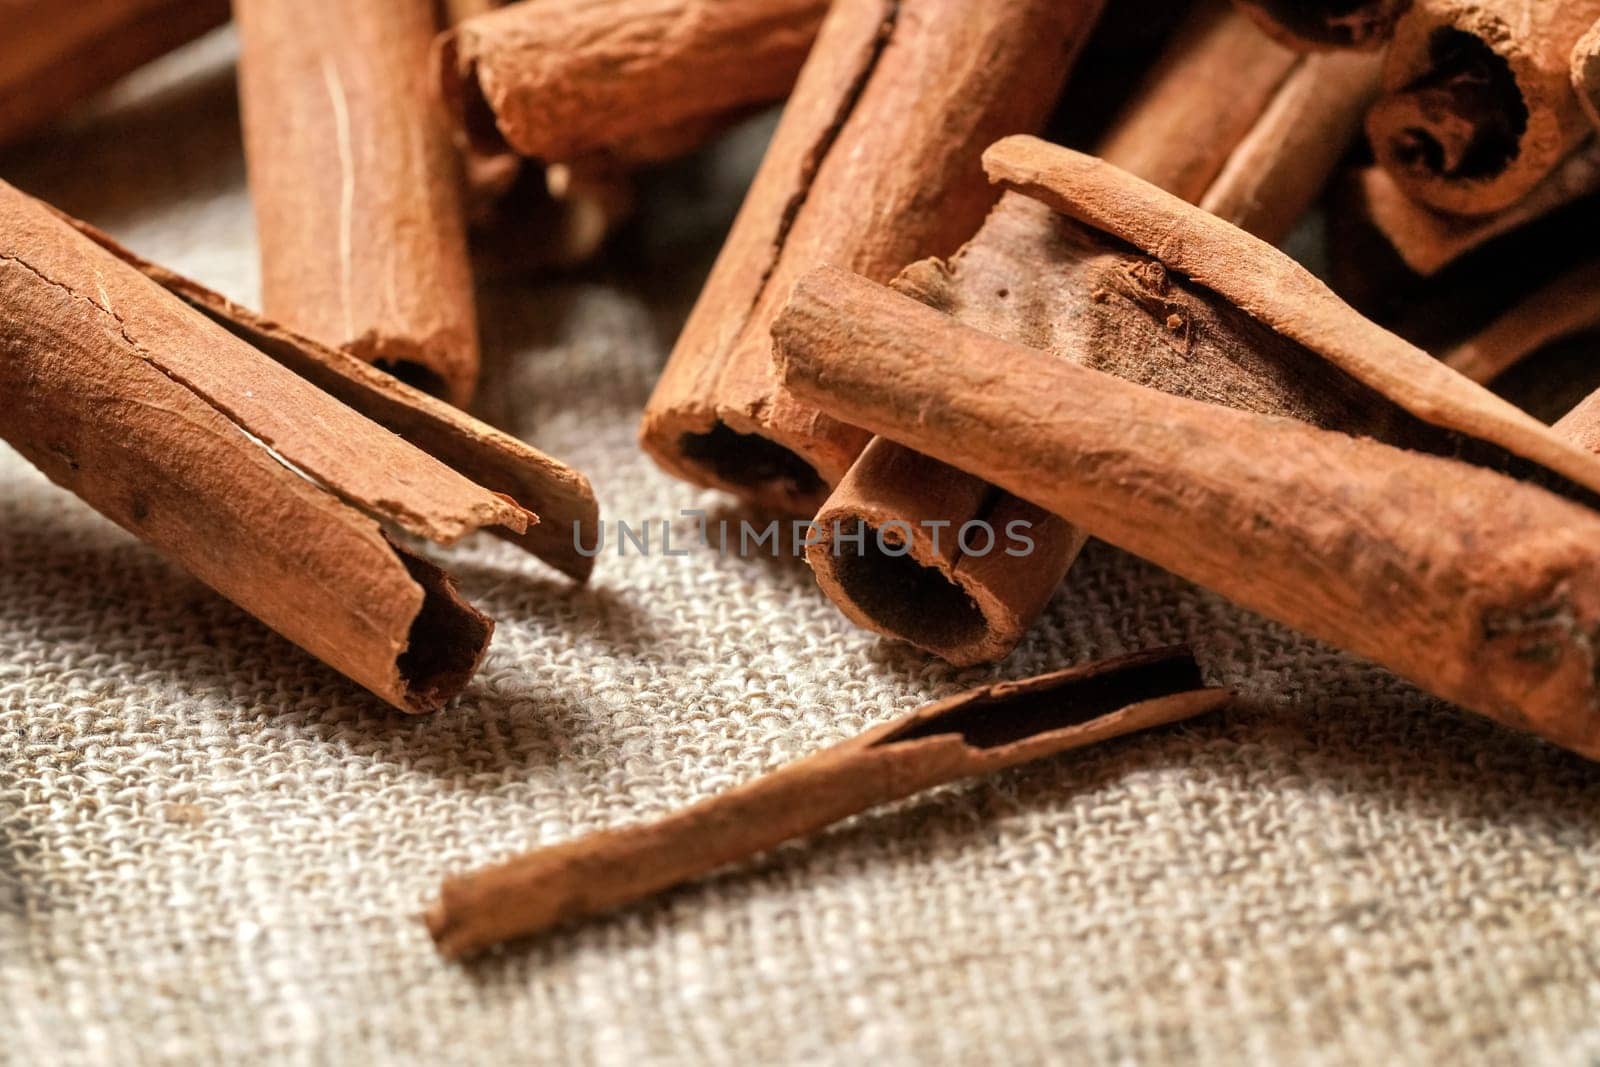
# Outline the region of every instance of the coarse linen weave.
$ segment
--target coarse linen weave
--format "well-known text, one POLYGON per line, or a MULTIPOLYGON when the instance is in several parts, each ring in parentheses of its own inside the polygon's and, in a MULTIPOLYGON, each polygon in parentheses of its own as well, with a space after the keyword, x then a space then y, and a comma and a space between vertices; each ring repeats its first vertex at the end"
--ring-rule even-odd
MULTIPOLYGON (((1600 1062, 1600 769, 1447 707, 1383 673, 1293 634, 1107 547, 1092 545, 1020 652, 998 669, 957 672, 849 626, 794 560, 606 555, 591 586, 578 588, 508 546, 482 536, 443 556, 499 627, 484 670, 455 707, 426 719, 400 716, 253 621, 0 448, 0 1058, 19 1064, 360 1063, 865 1064, 1600 1062), (936 792, 656 901, 465 966, 439 960, 416 917, 444 876, 543 843, 668 812, 961 687, 1179 640, 1194 643, 1214 679, 1239 689, 1238 704, 1212 719, 936 792)), ((610 520, 673 522, 680 543, 695 528, 684 507, 737 521, 743 512, 661 475, 634 445, 637 418, 759 155, 759 127, 712 156, 653 179, 643 220, 602 265, 573 277, 491 285, 482 292, 487 416, 591 475, 610 520)), ((137 250, 253 304, 258 275, 232 83, 233 39, 225 32, 158 66, 58 133, 0 155, 0 176, 110 230, 137 250)))

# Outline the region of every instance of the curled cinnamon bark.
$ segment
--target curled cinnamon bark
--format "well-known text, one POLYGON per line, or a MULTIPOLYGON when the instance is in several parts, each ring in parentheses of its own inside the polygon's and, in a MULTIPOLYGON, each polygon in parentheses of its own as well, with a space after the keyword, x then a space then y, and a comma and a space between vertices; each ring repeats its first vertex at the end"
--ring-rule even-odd
POLYGON ((5 31, 0 34, 0 145, 25 136, 130 72, 228 21, 228 0, 77 0, 68 6, 48 0, 9 0, 0 15, 5 31))
POLYGON ((1373 50, 1381 47, 1393 34, 1397 23, 1410 7, 1413 0, 1235 0, 1265 31, 1286 45, 1302 50, 1343 49, 1373 50))
MULTIPOLYGON (((1144 257, 1127 253, 1024 196, 1005 197, 975 238, 950 260, 919 263, 903 272, 895 287, 988 333, 1142 380, 1160 375, 1163 388, 1265 411, 1296 414, 1322 424, 1380 432, 1351 415, 1336 376, 1309 371, 1247 315, 1187 285, 1144 257), (1263 388, 1260 376, 1287 378, 1263 388)), ((1084 534, 1059 519, 984 482, 886 440, 870 444, 821 508, 806 556, 824 593, 859 625, 898 638, 959 665, 997 660, 1010 653, 1044 608, 1083 544, 1084 534), (1028 538, 1031 550, 1009 554, 1009 531, 1028 538)), ((1361 110, 1376 89, 1377 59, 1358 54, 1301 57, 1272 42, 1229 6, 1219 5, 1197 11, 1101 149, 1108 158, 1270 240, 1283 237, 1312 201, 1360 125, 1361 110)))
MULTIPOLYGON (((1600 662, 1595 645, 1600 619, 1600 514, 1545 490, 1452 458, 1423 454, 1281 418, 1176 397, 973 330, 908 297, 845 272, 824 268, 802 279, 774 331, 779 372, 790 389, 846 419, 985 479, 1076 523, 1091 533, 1285 624, 1384 665, 1442 697, 1593 758, 1600 758, 1600 662)), ((1173 249, 1185 248, 1195 233, 1167 230, 1173 249)))
POLYGON ((979 160, 985 141, 1006 132, 1035 129, 1043 122, 1100 7, 1100 0, 1033 0, 975 5, 965 0, 839 0, 827 18, 747 200, 644 414, 641 442, 660 465, 683 480, 728 491, 776 510, 811 515, 866 442, 866 436, 787 398, 771 377, 769 329, 795 277, 814 264, 833 261, 882 280, 924 255, 949 253, 971 233, 996 198, 983 180, 979 160))
POLYGON ((1437 209, 1461 215, 1486 215, 1506 209, 1527 195, 1592 132, 1570 84, 1570 58, 1575 42, 1600 16, 1600 0, 1419 0, 1400 24, 1388 54, 1384 78, 1385 96, 1369 115, 1368 130, 1379 161, 1411 197, 1437 209))
POLYGON ((478 376, 478 343, 464 224, 460 166, 442 109, 426 87, 424 73, 437 24, 433 0, 237 0, 234 9, 241 40, 240 83, 248 167, 261 247, 263 309, 273 318, 462 406, 470 399, 478 376))
POLYGON ((1199 668, 1187 650, 1173 649, 1136 654, 1021 681, 995 684, 931 704, 859 736, 655 822, 595 834, 518 857, 503 864, 446 880, 437 903, 424 916, 430 933, 443 954, 454 959, 475 955, 498 943, 620 908, 876 807, 949 783, 992 773, 1140 731, 1183 721, 1219 708, 1231 697, 1226 690, 1204 688, 1199 668))
POLYGON ((608 148, 648 157, 650 149, 627 151, 643 139, 656 139, 740 108, 781 99, 792 86, 827 9, 827 0, 673 0, 667 4, 625 0, 525 0, 463 21, 442 38, 438 52, 441 86, 457 123, 480 149, 506 148, 547 161, 566 161, 608 148))
MULTIPOLYGON (((436 710, 465 686, 485 651, 494 623, 460 599, 448 574, 390 539, 385 527, 447 545, 482 527, 520 535, 539 520, 517 502, 471 481, 292 372, 247 341, 249 330, 229 331, 38 202, 0 184, 0 391, 0 434, 47 475, 290 640, 403 711, 436 710)), ((368 392, 374 405, 401 406, 405 396, 365 384, 329 354, 325 373, 347 379, 347 392, 368 392)), ((454 428, 460 452, 493 452, 493 442, 474 447, 465 419, 454 428)), ((492 468, 511 459, 506 452, 483 461, 492 468)))

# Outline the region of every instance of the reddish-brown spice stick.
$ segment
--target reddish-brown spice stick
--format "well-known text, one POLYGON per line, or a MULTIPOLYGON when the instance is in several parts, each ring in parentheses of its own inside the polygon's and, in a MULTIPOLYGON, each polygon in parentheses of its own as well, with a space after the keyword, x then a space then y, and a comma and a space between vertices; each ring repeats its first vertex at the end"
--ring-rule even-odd
POLYGON ((1100 7, 1100 0, 1033 0, 975 5, 965 0, 840 0, 830 12, 747 200, 644 414, 642 444, 665 469, 689 482, 720 488, 781 511, 811 515, 866 442, 866 436, 789 399, 771 378, 769 328, 795 278, 812 264, 835 262, 884 280, 923 255, 951 253, 974 230, 995 198, 983 181, 979 159, 986 141, 1004 132, 1034 129, 1043 121, 1100 7))
POLYGON ((474 955, 497 943, 619 908, 874 808, 950 782, 988 774, 1136 732, 1185 720, 1218 708, 1230 698, 1226 690, 1204 689, 1198 666, 1187 652, 1177 649, 1137 654, 1018 682, 998 683, 938 702, 655 822, 599 833, 521 856, 498 866, 448 879, 425 921, 441 952, 454 959, 474 955))
POLYGON ((1380 48, 1393 34, 1397 23, 1411 5, 1412 0, 1235 0, 1239 7, 1257 21, 1262 29, 1288 46, 1303 50, 1344 49, 1370 50, 1380 48))
POLYGON ((442 109, 428 88, 425 72, 437 24, 433 0, 235 0, 241 42, 240 86, 248 165, 261 247, 263 309, 273 318, 462 406, 470 399, 478 376, 478 343, 464 226, 460 165, 442 109))

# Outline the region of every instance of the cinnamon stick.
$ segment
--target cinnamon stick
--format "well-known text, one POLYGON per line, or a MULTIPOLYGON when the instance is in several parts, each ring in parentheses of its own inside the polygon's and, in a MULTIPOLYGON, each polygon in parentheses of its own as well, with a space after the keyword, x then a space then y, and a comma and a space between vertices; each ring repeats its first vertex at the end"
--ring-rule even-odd
POLYGON ((470 399, 478 377, 478 343, 464 225, 460 166, 444 115, 423 77, 437 25, 433 0, 239 0, 233 5, 240 35, 240 88, 248 167, 261 247, 263 310, 299 332, 343 350, 461 406, 470 399))
POLYGON ((1407 267, 1423 277, 1432 276, 1463 257, 1497 239, 1600 191, 1600 142, 1590 141, 1563 161, 1527 195, 1508 208, 1489 215, 1463 216, 1437 211, 1412 199, 1388 172, 1378 167, 1365 168, 1357 178, 1354 210, 1358 216, 1376 228, 1401 257, 1407 267))
MULTIPOLYGON (((1159 376, 1163 388, 1276 413, 1293 413, 1324 425, 1382 431, 1353 411, 1337 374, 1318 373, 1245 315, 1021 195, 1004 197, 976 237, 951 260, 922 262, 903 272, 895 287, 987 333, 1147 381, 1159 376), (1185 324, 1179 336, 1169 324, 1175 315, 1185 324)), ((819 511, 806 555, 823 591, 853 621, 963 666, 1009 655, 1045 607, 1084 543, 1082 531, 978 479, 879 439, 869 445, 819 511), (1013 550, 1009 530, 1031 543, 1013 550)), ((1101 151, 1169 189, 1272 239, 1282 238, 1310 204, 1360 125, 1361 108, 1375 90, 1377 60, 1361 53, 1303 57, 1281 48, 1225 4, 1198 10, 1111 134, 1101 151)))
POLYGON ((1600 0, 1418 0, 1399 26, 1385 62, 1384 97, 1369 115, 1368 130, 1378 159, 1410 197, 1442 211, 1463 215, 1486 215, 1505 210, 1528 194, 1592 133, 1570 83, 1570 58, 1576 41, 1600 16, 1600 0))
POLYGON ((781 99, 791 88, 827 9, 827 0, 525 0, 462 21, 441 39, 438 51, 441 86, 454 118, 474 144, 489 149, 508 147, 527 156, 558 162, 668 134, 741 108, 781 99))
POLYGON ((1263 30, 1286 45, 1301 50, 1346 49, 1371 50, 1380 48, 1393 35, 1396 25, 1411 5, 1412 0, 1235 0, 1239 7, 1253 18, 1263 30))
POLYGON ((949 783, 996 772, 1144 730, 1179 722, 1217 709, 1229 699, 1228 691, 1203 688, 1199 667, 1185 650, 1173 649, 1136 654, 1021 681, 994 684, 938 702, 657 821, 594 834, 517 857, 501 865, 445 880, 439 901, 424 916, 440 952, 451 958, 470 957, 493 945, 625 906, 872 809, 949 783))
POLYGON ((1580 104, 1593 127, 1600 130, 1600 17, 1579 39, 1574 48, 1570 61, 1572 83, 1580 104))
POLYGON ((538 519, 514 501, 478 485, 352 410, 201 314, 38 202, 0 183, 0 393, 0 435, 51 478, 296 644, 403 711, 424 712, 439 708, 465 686, 485 651, 494 623, 460 599, 449 575, 388 537, 385 526, 440 544, 451 544, 475 530, 501 527, 518 534, 538 519))
POLYGON ((729 492, 775 510, 810 516, 864 446, 868 437, 787 398, 771 377, 769 329, 794 279, 816 263, 833 262, 884 280, 921 256, 950 253, 974 230, 996 197, 983 180, 979 160, 985 142, 1005 132, 1035 129, 1043 122, 1101 6, 1099 0, 1036 0, 974 5, 965 0, 840 0, 830 11, 743 208, 644 413, 641 443, 663 469, 689 482, 729 492))
POLYGON ((1488 383, 1533 354, 1562 339, 1600 328, 1600 261, 1584 264, 1536 291, 1444 356, 1444 363, 1475 381, 1488 383))
MULTIPOLYGON (((1593 637, 1600 623, 1600 514, 1549 491, 1452 458, 1423 454, 1289 420, 1176 397, 963 326, 921 303, 845 272, 824 268, 802 279, 775 330, 778 369, 788 387, 835 414, 1003 487, 1113 543, 1282 623, 1382 664, 1445 699, 1593 758, 1600 758, 1600 680, 1593 637)), ((1172 233, 1175 248, 1194 234, 1172 233)))
POLYGON ((4 33, 0 35, 0 144, 10 143, 37 130, 80 102, 143 65, 195 39, 228 21, 228 0, 78 0, 68 5, 44 0, 10 0, 3 6, 4 33))

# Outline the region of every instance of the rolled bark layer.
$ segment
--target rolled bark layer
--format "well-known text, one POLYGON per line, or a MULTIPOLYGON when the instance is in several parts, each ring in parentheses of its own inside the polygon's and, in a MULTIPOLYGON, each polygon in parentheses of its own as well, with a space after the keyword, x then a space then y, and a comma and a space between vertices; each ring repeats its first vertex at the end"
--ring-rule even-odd
POLYGON ((1386 43, 1394 33, 1396 25, 1411 6, 1413 0, 1234 0, 1247 13, 1269 34, 1286 45, 1301 50, 1349 49, 1376 50, 1386 43))
POLYGON ((739 109, 780 99, 790 91, 827 10, 827 0, 525 0, 463 21, 442 39, 438 52, 441 85, 457 123, 480 149, 510 148, 523 155, 556 162, 653 139, 739 109))
POLYGON ((1577 40, 1600 16, 1600 0, 1419 0, 1399 26, 1387 58, 1384 77, 1385 96, 1368 116, 1368 131, 1378 159, 1410 197, 1442 211, 1463 215, 1487 215, 1507 209, 1530 193, 1592 132, 1571 85, 1571 54, 1577 40))
POLYGON ((261 248, 263 309, 275 320, 462 406, 470 399, 478 376, 478 343, 465 233, 461 169, 445 116, 424 78, 436 25, 433 0, 236 0, 234 7, 241 37, 240 84, 248 168, 261 248))
POLYGON ((68 5, 44 0, 9 0, 1 13, 4 29, 0 36, 0 145, 34 132, 75 105, 134 70, 228 21, 229 0, 76 0, 68 5))
MULTIPOLYGON (((1307 363, 1247 316, 1165 272, 1158 261, 1127 253, 1024 196, 1004 198, 975 238, 950 260, 917 263, 896 280, 896 288, 995 336, 1107 369, 1181 393, 1376 434, 1382 428, 1351 412, 1337 374, 1306 373, 1296 382, 1280 372, 1307 363)), ((961 665, 997 660, 1010 653, 1047 604, 1085 540, 1080 530, 989 484, 888 441, 876 440, 866 449, 822 507, 806 556, 824 592, 852 621, 961 665), (1024 532, 1031 547, 1024 552, 1012 532, 1024 532)), ((1104 156, 1270 240, 1284 236, 1313 200, 1359 127, 1362 108, 1376 91, 1377 59, 1360 53, 1301 57, 1270 41, 1234 9, 1222 4, 1199 9, 1105 141, 1104 156)))
POLYGON ((1025 680, 992 685, 940 701, 655 822, 600 832, 445 881, 439 899, 424 918, 441 953, 452 958, 471 957, 494 944, 616 909, 825 828, 848 817, 944 784, 998 771, 1210 712, 1228 702, 1228 691, 1204 688, 1199 667, 1184 649, 1170 649, 1132 655, 1025 680))
POLYGON ((1073 59, 1099 11, 1100 0, 1037 0, 975 5, 963 0, 841 0, 831 10, 740 215, 646 410, 641 443, 666 470, 692 483, 722 489, 776 510, 810 516, 867 442, 867 436, 788 398, 771 376, 769 329, 794 279, 814 264, 835 262, 884 281, 921 256, 950 253, 973 232, 996 197, 982 179, 979 161, 985 142, 1004 132, 1036 129, 1048 114, 1073 59))
POLYGON ((436 710, 467 683, 488 644, 493 622, 458 598, 449 576, 388 538, 383 523, 440 544, 452 543, 477 529, 501 526, 516 534, 538 520, 518 504, 471 482, 309 383, 208 319, 36 201, 0 184, 0 347, 1 435, 51 478, 304 649, 403 711, 436 710))
POLYGON ((1600 547, 1600 515, 1548 491, 1453 459, 1420 454, 1304 424, 1175 397, 970 329, 910 298, 841 271, 825 268, 803 278, 774 330, 778 371, 789 388, 839 417, 982 477, 1132 552, 1285 624, 1377 662, 1440 696, 1512 727, 1531 731, 1591 758, 1600 758, 1600 547))

